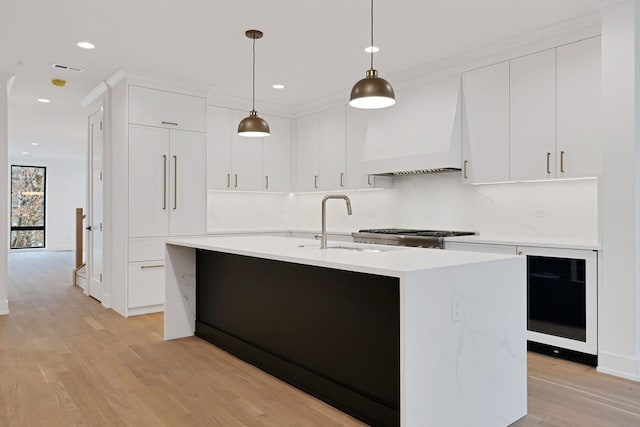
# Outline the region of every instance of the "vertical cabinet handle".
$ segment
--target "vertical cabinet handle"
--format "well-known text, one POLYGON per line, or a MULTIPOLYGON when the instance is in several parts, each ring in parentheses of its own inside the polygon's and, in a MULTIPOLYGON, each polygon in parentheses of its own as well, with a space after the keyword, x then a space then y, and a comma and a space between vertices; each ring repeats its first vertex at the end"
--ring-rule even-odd
POLYGON ((318 187, 318 175, 315 175, 314 178, 314 188, 317 189, 318 187))
POLYGON ((560 172, 562 173, 566 172, 564 170, 564 156, 565 152, 563 151, 561 151, 560 154, 560 172))
POLYGON ((344 173, 340 173, 340 187, 344 187, 344 173))
POLYGON ((238 175, 236 174, 234 174, 234 188, 237 188, 238 186, 238 175))
POLYGON ((162 210, 166 210, 167 206, 167 155, 163 155, 163 206, 162 210))
POLYGON ((373 185, 372 182, 372 175, 368 175, 367 181, 368 185, 373 185))
POLYGON ((230 188, 231 186, 231 174, 229 173, 225 174, 227 175, 227 186, 225 187, 230 188))
POLYGON ((178 188, 177 175, 177 156, 173 155, 174 161, 174 200, 173 210, 177 209, 177 197, 178 191, 177 186, 178 188))
POLYGON ((265 176, 265 189, 268 189, 269 187, 269 177, 267 176, 265 176))
POLYGON ((468 162, 466 159, 463 164, 463 177, 464 179, 468 179, 467 170, 467 166, 468 162))
POLYGON ((547 174, 549 174, 551 173, 550 166, 550 161, 551 153, 549 152, 547 152, 546 161, 547 174))

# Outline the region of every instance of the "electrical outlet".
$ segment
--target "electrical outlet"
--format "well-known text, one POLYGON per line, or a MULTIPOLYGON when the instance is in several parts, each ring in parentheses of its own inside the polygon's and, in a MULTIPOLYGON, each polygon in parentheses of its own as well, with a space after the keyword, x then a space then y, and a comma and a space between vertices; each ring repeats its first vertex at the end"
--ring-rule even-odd
POLYGON ((452 300, 452 323, 456 323, 461 321, 462 319, 462 299, 459 297, 453 297, 452 300))
POLYGON ((536 208, 534 211, 534 217, 543 218, 541 217, 546 217, 546 213, 544 209, 540 208, 536 208))

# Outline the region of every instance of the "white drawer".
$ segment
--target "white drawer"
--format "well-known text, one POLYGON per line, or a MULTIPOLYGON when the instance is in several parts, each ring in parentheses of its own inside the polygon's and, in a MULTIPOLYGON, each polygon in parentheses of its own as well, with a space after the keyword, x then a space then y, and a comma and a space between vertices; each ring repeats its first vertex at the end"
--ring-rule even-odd
POLYGON ((451 242, 445 241, 445 249, 453 250, 488 253, 503 254, 516 255, 517 251, 515 245, 497 244, 471 243, 463 242, 451 242))
POLYGON ((154 260, 164 260, 165 254, 165 238, 141 239, 133 239, 129 239, 129 262, 136 262, 154 260))
POLYGON ((205 131, 206 109, 206 98, 130 85, 129 90, 129 123, 203 132, 205 131))
POLYGON ((152 262, 129 263, 128 270, 128 308, 134 308, 164 304, 165 290, 165 269, 163 261, 152 262))

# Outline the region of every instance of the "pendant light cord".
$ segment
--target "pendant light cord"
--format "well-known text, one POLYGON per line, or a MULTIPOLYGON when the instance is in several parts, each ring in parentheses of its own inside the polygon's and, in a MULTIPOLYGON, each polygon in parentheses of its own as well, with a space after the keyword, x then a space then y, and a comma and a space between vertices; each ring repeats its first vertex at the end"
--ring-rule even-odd
POLYGON ((253 38, 253 66, 252 87, 252 111, 255 111, 255 42, 256 38, 254 36, 253 38))
POLYGON ((371 68, 373 71, 373 65, 374 45, 374 32, 373 28, 374 24, 374 9, 373 0, 371 0, 371 26, 370 24, 371 30, 371 43, 370 47, 371 51, 371 68))

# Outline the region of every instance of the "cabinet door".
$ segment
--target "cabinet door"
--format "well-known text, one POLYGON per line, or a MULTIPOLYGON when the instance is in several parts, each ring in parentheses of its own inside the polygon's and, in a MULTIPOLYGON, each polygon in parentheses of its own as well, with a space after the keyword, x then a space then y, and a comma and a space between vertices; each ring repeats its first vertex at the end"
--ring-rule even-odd
POLYGON ((345 117, 345 106, 341 106, 325 111, 319 113, 319 173, 318 186, 320 190, 337 190, 345 188, 345 134, 346 130, 345 117))
POLYGON ((523 180, 552 178, 556 176, 555 162, 556 158, 556 79, 555 75, 556 67, 555 48, 511 60, 510 65, 510 180, 523 180))
POLYGON ((227 190, 231 189, 232 182, 231 177, 232 170, 231 163, 231 151, 233 136, 233 110, 212 106, 208 106, 207 133, 207 190, 227 190))
POLYGON ((445 240, 444 247, 447 250, 452 250, 487 253, 503 254, 516 255, 517 251, 516 246, 504 244, 482 243, 473 243, 450 241, 445 240))
POLYGON ((263 158, 264 176, 263 189, 267 191, 280 192, 291 192, 291 120, 286 118, 271 116, 265 116, 271 130, 271 135, 263 140, 264 160, 263 158))
POLYGON ((169 233, 172 236, 204 235, 206 218, 205 135, 200 133, 170 130, 170 158, 169 233))
POLYGON ((318 189, 319 143, 319 125, 318 114, 312 114, 312 115, 301 117, 296 120, 296 180, 295 185, 296 191, 313 191, 318 189))
POLYGON ((462 179, 464 183, 501 182, 509 180, 509 62, 504 62, 463 73, 462 79, 463 91, 462 129, 463 161, 463 170, 462 179))
POLYGON ((265 138, 242 137, 237 135, 237 126, 244 117, 249 116, 247 112, 234 110, 233 115, 233 121, 234 127, 232 147, 232 172, 231 181, 232 189, 236 190, 253 191, 260 191, 264 189, 263 158, 263 146, 265 143, 265 138))
POLYGON ((129 237, 158 237, 167 235, 169 223, 169 139, 170 131, 166 129, 140 126, 129 125, 129 206, 128 210, 129 224, 129 237))
POLYGON ((376 187, 376 178, 384 178, 391 179, 386 177, 379 177, 366 174, 362 165, 363 153, 367 135, 367 129, 371 111, 352 108, 347 108, 346 113, 346 136, 345 159, 346 189, 359 189, 372 188, 376 187))
POLYGON ((128 284, 127 288, 128 308, 137 308, 164 304, 165 270, 163 260, 154 261, 135 263, 129 263, 128 268, 128 284))
POLYGON ((558 177, 582 177, 597 176, 601 170, 601 37, 596 37, 563 46, 557 48, 557 147, 559 159, 558 177))
POLYGON ((131 123, 205 132, 206 98, 130 85, 129 90, 129 122, 131 123))

